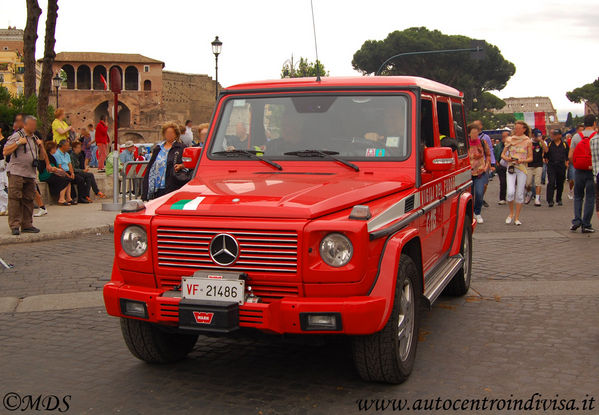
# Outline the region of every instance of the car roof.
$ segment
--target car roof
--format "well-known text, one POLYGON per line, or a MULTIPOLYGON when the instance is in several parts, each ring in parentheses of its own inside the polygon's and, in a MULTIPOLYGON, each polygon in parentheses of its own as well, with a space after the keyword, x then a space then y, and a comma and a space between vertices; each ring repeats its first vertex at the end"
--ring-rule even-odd
POLYGON ((307 78, 289 78, 258 81, 234 85, 227 88, 222 91, 224 93, 235 93, 249 91, 272 90, 318 90, 336 88, 348 89, 383 88, 391 88, 396 89, 403 88, 418 87, 424 90, 440 94, 453 96, 461 98, 464 95, 456 89, 435 81, 424 78, 411 76, 355 76, 353 77, 322 77, 320 81, 313 77, 307 78))

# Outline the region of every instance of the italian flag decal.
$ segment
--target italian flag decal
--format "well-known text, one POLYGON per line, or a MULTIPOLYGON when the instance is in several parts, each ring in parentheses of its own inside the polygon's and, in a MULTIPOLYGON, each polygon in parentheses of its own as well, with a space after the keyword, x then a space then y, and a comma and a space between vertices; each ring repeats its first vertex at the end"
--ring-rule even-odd
POLYGON ((535 128, 539 129, 543 134, 546 134, 546 116, 545 112, 524 112, 522 113, 514 113, 515 120, 519 120, 524 121, 530 126, 531 130, 535 128))
POLYGON ((170 209, 175 210, 196 210, 199 205, 204 199, 204 197, 197 197, 193 199, 188 199, 180 200, 171 205, 170 209))

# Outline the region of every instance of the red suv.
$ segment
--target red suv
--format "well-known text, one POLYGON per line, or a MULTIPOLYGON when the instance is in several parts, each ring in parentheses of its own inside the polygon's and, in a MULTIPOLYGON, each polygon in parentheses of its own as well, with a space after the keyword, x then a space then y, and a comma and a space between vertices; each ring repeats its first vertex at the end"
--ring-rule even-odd
POLYGON ((430 306, 441 294, 464 295, 470 286, 473 221, 470 171, 462 93, 447 86, 417 77, 353 77, 349 78, 287 79, 238 85, 221 92, 205 148, 185 148, 184 165, 195 170, 193 179, 179 190, 149 202, 134 201, 126 204, 115 222, 115 259, 111 281, 103 288, 107 313, 121 318, 122 334, 132 354, 146 362, 171 362, 184 358, 193 348, 200 333, 219 333, 223 335, 244 327, 276 334, 345 334, 351 338, 355 363, 359 374, 366 380, 400 383, 409 376, 415 359, 420 305, 430 306))

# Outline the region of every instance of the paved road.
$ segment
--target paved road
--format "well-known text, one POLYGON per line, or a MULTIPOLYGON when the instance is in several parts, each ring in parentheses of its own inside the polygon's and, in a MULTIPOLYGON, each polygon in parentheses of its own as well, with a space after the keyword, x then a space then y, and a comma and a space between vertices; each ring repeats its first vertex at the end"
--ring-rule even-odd
MULTIPOLYGON (((437 399, 529 398, 535 391, 550 399, 570 399, 599 398, 599 296, 598 235, 570 234, 567 230, 571 208, 568 201, 561 209, 525 207, 522 228, 502 224, 506 208, 494 204, 483 213, 486 222, 477 229, 475 244, 473 294, 461 299, 442 298, 430 312, 424 312, 416 366, 408 382, 397 386, 363 383, 354 371, 347 342, 343 338, 283 339, 256 334, 232 339, 202 337, 188 360, 172 366, 152 366, 139 362, 128 353, 121 337, 117 320, 106 316, 102 308, 41 312, 0 314, 0 366, 4 375, 0 381, 0 398, 13 391, 23 395, 70 395, 70 413, 103 413, 302 414, 358 413, 357 399, 437 399), (505 251, 517 252, 506 259, 505 251), (496 295, 489 287, 499 287, 496 295)), ((25 244, 2 250, 2 256, 18 265, 13 271, 0 271, 0 296, 10 295, 26 297, 36 294, 97 290, 110 271, 111 239, 106 236, 88 236, 64 242, 25 244)), ((518 413, 496 410, 476 413, 518 413)), ((488 191, 496 191, 494 181, 488 191)))

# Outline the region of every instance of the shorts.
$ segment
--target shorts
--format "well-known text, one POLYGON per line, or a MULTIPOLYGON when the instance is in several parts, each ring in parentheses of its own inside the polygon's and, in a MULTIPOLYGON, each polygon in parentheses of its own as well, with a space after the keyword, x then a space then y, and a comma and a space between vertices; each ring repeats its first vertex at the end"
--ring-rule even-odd
POLYGON ((536 186, 538 182, 539 187, 540 186, 541 176, 543 171, 543 167, 542 166, 540 167, 528 167, 527 170, 527 174, 526 187, 536 186))
POLYGON ((572 181, 574 181, 575 177, 575 169, 572 163, 570 163, 568 167, 567 176, 567 180, 572 181))

